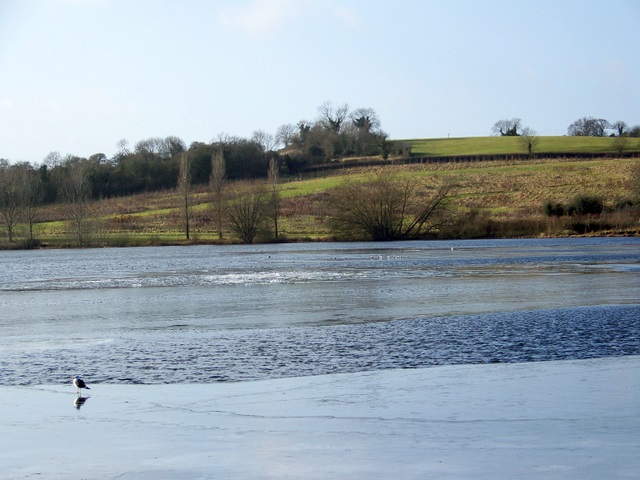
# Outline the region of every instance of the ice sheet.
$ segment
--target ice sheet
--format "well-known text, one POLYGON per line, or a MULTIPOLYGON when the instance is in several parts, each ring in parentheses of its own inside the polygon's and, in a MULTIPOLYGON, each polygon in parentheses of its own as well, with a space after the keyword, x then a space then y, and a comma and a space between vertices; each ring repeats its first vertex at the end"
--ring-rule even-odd
POLYGON ((586 360, 512 364, 447 366, 410 370, 395 370, 235 383, 172 385, 131 385, 93 384, 81 409, 75 407, 76 392, 73 386, 0 387, 0 478, 109 478, 113 479, 246 478, 455 479, 566 479, 639 478, 640 462, 640 356, 586 360))

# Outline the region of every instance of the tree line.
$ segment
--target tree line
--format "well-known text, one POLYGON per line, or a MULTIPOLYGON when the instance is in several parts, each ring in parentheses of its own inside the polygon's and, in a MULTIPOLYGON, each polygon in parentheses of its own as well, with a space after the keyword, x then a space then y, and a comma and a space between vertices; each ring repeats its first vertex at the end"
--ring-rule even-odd
POLYGON ((95 199, 175 188, 178 183, 180 158, 185 152, 189 156, 191 181, 195 184, 206 184, 211 174, 210 158, 214 152, 222 152, 225 158, 227 179, 232 180, 266 178, 271 158, 275 158, 283 174, 296 174, 313 165, 348 156, 365 156, 380 155, 385 158, 393 151, 388 136, 381 128, 381 122, 376 112, 370 108, 359 108, 351 111, 347 104, 336 106, 328 102, 318 107, 318 116, 314 122, 302 120, 295 124, 286 124, 279 127, 274 135, 261 130, 254 131, 250 138, 222 134, 209 143, 197 141, 188 146, 179 138, 174 136, 148 138, 131 145, 124 139, 117 143, 117 152, 110 158, 100 152, 86 158, 52 152, 44 158, 42 164, 37 167, 43 187, 43 202, 50 203, 61 200, 61 184, 71 165, 83 163, 88 176, 90 196, 95 199))
MULTIPOLYGON (((640 125, 631 126, 626 122, 621 120, 613 122, 601 118, 587 117, 582 117, 571 123, 567 129, 568 136, 581 136, 602 137, 607 136, 636 137, 640 137, 640 125)), ((502 136, 522 136, 527 134, 532 129, 523 125, 521 118, 513 118, 511 119, 503 119, 496 121, 492 128, 492 133, 502 136)))
MULTIPOLYGON (((589 117, 583 117, 571 123, 567 130, 569 136, 578 136, 601 137, 607 136, 615 137, 614 147, 617 153, 623 153, 627 146, 627 138, 632 137, 640 137, 640 125, 630 126, 624 121, 620 121, 610 122, 605 119, 589 117)), ((496 121, 492 128, 492 133, 496 135, 518 137, 518 142, 521 148, 530 155, 533 154, 539 143, 540 139, 537 133, 534 129, 523 125, 521 118, 513 118, 511 119, 503 119, 496 121)))
MULTIPOLYGON (((59 203, 64 206, 67 219, 73 227, 73 236, 77 245, 89 245, 91 233, 89 205, 92 200, 174 188, 179 196, 185 237, 189 240, 193 213, 191 202, 193 186, 206 186, 211 206, 211 222, 221 240, 226 226, 244 243, 249 243, 269 229, 271 238, 278 240, 280 208, 279 179, 281 174, 292 175, 309 166, 342 157, 379 155, 384 159, 393 151, 375 110, 368 108, 361 108, 351 111, 347 104, 335 106, 329 102, 318 107, 318 118, 313 122, 301 121, 296 125, 282 125, 273 136, 259 129, 249 138, 221 135, 211 143, 193 142, 188 148, 179 137, 151 138, 140 141, 131 148, 126 140, 118 142, 118 151, 111 159, 100 153, 84 158, 73 155, 62 156, 56 152, 50 153, 38 167, 25 162, 12 165, 6 160, 0 160, 0 216, 4 221, 9 242, 13 242, 16 227, 20 222, 28 225, 29 241, 34 242, 33 227, 38 209, 44 203, 59 203), (231 185, 238 180, 254 180, 250 188, 231 185)), ((398 229, 380 236, 369 228, 372 239, 413 238, 425 233, 423 229, 430 214, 419 212, 420 218, 409 230, 398 229)), ((402 220, 411 213, 410 203, 414 200, 406 185, 389 184, 387 190, 393 188, 403 191, 402 220)), ((394 200, 388 218, 395 218, 398 201, 394 200)), ((347 209, 336 208, 337 226, 347 209)), ((343 198, 344 194, 339 191, 335 198, 343 198)))

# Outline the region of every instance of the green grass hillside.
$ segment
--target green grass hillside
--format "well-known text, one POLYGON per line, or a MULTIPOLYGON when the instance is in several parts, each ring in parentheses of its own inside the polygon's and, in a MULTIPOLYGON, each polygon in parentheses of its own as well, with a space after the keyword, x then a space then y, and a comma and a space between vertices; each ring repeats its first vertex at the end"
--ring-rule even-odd
MULTIPOLYGON (((410 139, 400 141, 412 145, 412 156, 453 156, 486 155, 521 154, 525 152, 518 141, 519 137, 497 136, 485 137, 448 138, 432 139, 410 139)), ((540 138, 534 153, 618 153, 617 139, 609 137, 542 136, 540 138)), ((636 152, 640 151, 640 139, 634 138, 627 138, 623 151, 636 152)))
MULTIPOLYGON (((283 241, 313 241, 334 239, 328 219, 331 214, 328 203, 334 189, 347 182, 365 182, 381 176, 400 179, 415 178, 433 186, 446 184, 455 186, 448 201, 448 211, 454 226, 438 233, 439 238, 480 238, 548 235, 553 236, 592 232, 600 234, 640 235, 640 158, 564 158, 560 156, 553 158, 510 159, 402 164, 391 161, 383 165, 369 166, 346 166, 340 169, 293 177, 282 177, 278 187, 281 200, 279 239, 283 241), (547 217, 544 205, 550 202, 568 205, 583 194, 602 199, 606 211, 600 216, 591 218, 547 217)), ((91 245, 123 246, 220 242, 212 221, 211 197, 203 185, 191 194, 192 213, 190 241, 185 241, 181 206, 185 200, 174 191, 163 191, 95 201, 88 205, 89 216, 87 221, 91 234, 91 245)), ((482 155, 517 153, 516 139, 507 137, 485 137, 483 138, 414 140, 414 155, 482 155)), ((41 206, 34 230, 37 239, 51 246, 74 246, 74 228, 68 207, 63 204, 41 206)), ((543 137, 549 151, 607 152, 612 138, 543 137)), ((257 182, 228 184, 229 191, 241 191, 257 182)), ((226 227, 222 243, 239 242, 226 227)), ((17 237, 26 237, 26 226, 17 228, 17 237)), ((11 246, 0 235, 0 245, 11 246)))

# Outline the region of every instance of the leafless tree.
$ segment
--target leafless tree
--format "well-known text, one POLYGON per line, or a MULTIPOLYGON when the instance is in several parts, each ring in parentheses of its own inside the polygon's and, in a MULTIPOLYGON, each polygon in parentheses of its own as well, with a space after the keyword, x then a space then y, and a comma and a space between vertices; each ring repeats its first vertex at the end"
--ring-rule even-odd
POLYGON ((222 240, 223 234, 224 204, 224 191, 226 183, 226 168, 223 150, 216 149, 212 155, 211 160, 211 173, 209 181, 209 187, 212 195, 214 220, 218 233, 218 238, 222 240))
POLYGON ((605 136, 606 130, 611 127, 608 121, 604 119, 598 119, 591 117, 583 117, 573 122, 568 128, 568 135, 573 136, 584 136, 601 137, 605 136))
POLYGON ((163 139, 159 137, 153 137, 137 142, 134 148, 134 152, 144 158, 151 159, 157 159, 163 157, 167 158, 170 156, 166 150, 166 145, 163 139))
POLYGON ((270 160, 268 174, 268 184, 270 191, 270 195, 269 210, 271 219, 273 222, 275 240, 278 240, 279 231, 280 203, 279 178, 279 165, 276 157, 274 155, 270 160))
POLYGON ((183 140, 176 136, 167 136, 164 140, 164 151, 168 157, 174 157, 181 154, 187 150, 186 145, 183 140))
POLYGON ((182 217, 184 222, 185 236, 188 241, 190 238, 190 219, 191 215, 190 208, 190 193, 191 189, 190 166, 190 159, 187 152, 183 152, 180 157, 179 162, 179 170, 177 186, 177 190, 182 202, 182 217))
POLYGON ((348 116, 349 110, 347 103, 337 106, 333 106, 331 102, 326 102, 319 107, 320 118, 319 121, 323 126, 327 130, 334 133, 339 133, 344 121, 348 116))
POLYGON ((492 128, 493 134, 504 136, 515 136, 519 135, 521 127, 521 118, 514 118, 512 119, 503 119, 496 122, 492 128))
POLYGON ((616 130, 618 134, 618 136, 624 136, 627 131, 629 127, 628 126, 626 122, 622 121, 616 121, 610 125, 611 128, 616 130))
POLYGON ((277 145, 281 144, 286 148, 291 146, 295 137, 297 130, 295 126, 291 124, 284 124, 279 127, 276 133, 275 140, 277 145))
POLYGON ((273 150, 276 144, 274 136, 262 130, 255 130, 252 135, 252 140, 261 146, 264 152, 268 152, 273 150))
POLYGON ((118 141, 116 145, 118 148, 118 155, 125 156, 130 154, 131 152, 128 147, 129 147, 129 143, 127 139, 124 138, 119 141, 118 141))
POLYGON ((37 171, 27 162, 16 164, 18 170, 19 186, 22 196, 22 206, 24 214, 24 219, 27 222, 29 234, 29 240, 34 240, 33 228, 39 207, 41 206, 43 196, 42 181, 38 171, 37 171))
POLYGON ((449 184, 433 189, 428 189, 426 185, 414 178, 402 181, 380 177, 373 181, 364 183, 348 183, 335 190, 330 197, 332 216, 332 225, 338 234, 360 238, 368 238, 375 241, 382 241, 421 238, 437 228, 447 223, 448 219, 442 212, 446 200, 449 196, 452 188, 449 184))
POLYGON ((612 139, 613 143, 613 148, 615 152, 619 155, 621 155, 627 150, 629 141, 628 137, 627 137, 623 135, 618 135, 612 139))
POLYGON ((234 197, 229 204, 228 213, 229 223, 231 229, 243 243, 250 244, 260 232, 266 217, 267 196, 263 185, 259 185, 243 191, 236 190, 234 197))
POLYGON ((52 151, 44 158, 43 163, 49 171, 50 170, 62 165, 63 159, 60 153, 56 151, 52 151))
POLYGON ((354 126, 360 131, 367 133, 379 129, 381 124, 378 116, 374 109, 370 108, 360 108, 350 113, 350 117, 354 126))
POLYGON ((3 161, 0 165, 0 214, 3 218, 6 229, 9 242, 14 242, 14 230, 18 223, 22 207, 22 196, 19 183, 18 172, 15 166, 10 166, 7 161, 3 161))
POLYGON ((518 142, 521 147, 530 155, 531 155, 537 147, 539 143, 540 139, 536 131, 526 126, 522 131, 521 135, 518 138, 518 142))
POLYGON ((633 126, 628 128, 626 132, 626 136, 630 137, 634 137, 636 138, 640 137, 640 125, 635 125, 633 126))
POLYGON ((88 244, 90 237, 90 230, 88 222, 88 203, 91 192, 91 187, 88 174, 89 166, 88 162, 84 159, 72 156, 68 156, 63 163, 63 174, 59 184, 59 195, 66 204, 68 213, 74 226, 76 240, 79 246, 88 244))

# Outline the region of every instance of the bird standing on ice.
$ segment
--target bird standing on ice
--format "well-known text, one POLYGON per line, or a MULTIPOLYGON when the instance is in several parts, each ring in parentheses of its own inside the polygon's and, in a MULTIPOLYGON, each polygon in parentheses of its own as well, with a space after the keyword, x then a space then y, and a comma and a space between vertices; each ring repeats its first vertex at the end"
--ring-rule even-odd
POLYGON ((81 389, 85 388, 86 389, 90 389, 82 378, 77 375, 73 377, 72 382, 74 386, 78 389, 78 394, 80 397, 81 393, 81 389))

